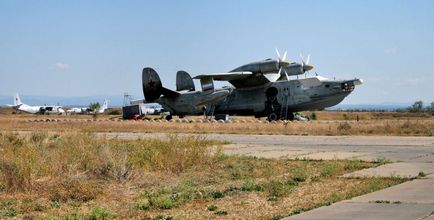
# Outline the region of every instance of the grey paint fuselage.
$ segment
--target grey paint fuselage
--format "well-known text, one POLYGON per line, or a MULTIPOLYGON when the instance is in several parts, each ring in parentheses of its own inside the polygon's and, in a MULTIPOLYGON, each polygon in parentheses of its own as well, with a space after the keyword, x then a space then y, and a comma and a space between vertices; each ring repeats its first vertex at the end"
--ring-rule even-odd
MULTIPOLYGON (((271 112, 279 114, 282 108, 288 112, 296 112, 300 111, 321 109, 335 105, 339 103, 348 95, 353 91, 356 79, 352 80, 332 80, 319 77, 289 80, 283 80, 275 82, 270 82, 259 86, 243 88, 225 87, 216 90, 215 92, 228 91, 224 98, 216 104, 214 113, 223 113, 233 115, 254 115, 258 117, 267 115, 271 112), (270 90, 277 91, 277 94, 267 95, 270 90)), ((162 96, 155 101, 175 115, 194 115, 203 114, 203 109, 191 104, 198 102, 195 100, 203 99, 203 94, 198 91, 194 92, 187 92, 180 96, 171 98, 162 96)))

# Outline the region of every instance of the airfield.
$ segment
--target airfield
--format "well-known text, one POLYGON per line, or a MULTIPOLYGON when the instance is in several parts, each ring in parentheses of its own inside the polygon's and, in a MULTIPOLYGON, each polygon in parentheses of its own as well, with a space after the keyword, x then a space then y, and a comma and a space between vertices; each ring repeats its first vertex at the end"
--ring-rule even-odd
MULTIPOLYGON (((0 194, 4 218, 16 217, 51 218, 84 218, 104 216, 109 219, 137 218, 144 219, 347 219, 433 219, 434 205, 434 136, 434 117, 428 114, 391 113, 386 112, 333 112, 323 111, 315 113, 318 120, 268 123, 264 120, 245 117, 233 117, 230 122, 206 121, 201 117, 174 118, 171 122, 154 116, 141 120, 120 120, 118 115, 78 115, 74 116, 13 114, 6 112, 0 113, 0 129, 3 142, 22 140, 28 148, 45 146, 56 154, 61 154, 65 159, 63 166, 68 165, 73 157, 56 151, 56 139, 64 140, 71 149, 63 149, 74 155, 75 148, 86 151, 84 158, 93 158, 90 166, 105 167, 101 161, 116 155, 120 158, 124 151, 113 151, 121 143, 139 147, 148 142, 156 144, 154 150, 164 149, 157 158, 139 162, 148 164, 145 175, 139 175, 139 170, 132 169, 132 175, 120 181, 116 175, 109 173, 87 173, 77 168, 68 168, 69 172, 79 170, 79 177, 67 173, 65 178, 71 181, 82 181, 82 189, 75 189, 74 193, 83 197, 76 198, 66 189, 60 192, 49 188, 42 190, 38 183, 46 181, 49 186, 55 177, 47 178, 55 173, 60 162, 53 161, 52 170, 44 177, 37 178, 33 184, 23 186, 23 190, 3 190, 0 194), (101 144, 115 147, 100 152, 92 148, 101 144), (209 146, 209 151, 188 148, 187 144, 198 147, 202 144, 209 146), (99 190, 95 192, 86 188, 90 186, 99 190), (15 210, 14 217, 7 210, 15 210), (75 143, 83 143, 84 149, 75 143), (177 151, 180 146, 186 151, 177 151), (35 141, 41 145, 34 146, 35 141)), ((111 166, 118 167, 120 162, 116 160, 111 166)), ((56 180, 62 186, 68 183, 56 180)))

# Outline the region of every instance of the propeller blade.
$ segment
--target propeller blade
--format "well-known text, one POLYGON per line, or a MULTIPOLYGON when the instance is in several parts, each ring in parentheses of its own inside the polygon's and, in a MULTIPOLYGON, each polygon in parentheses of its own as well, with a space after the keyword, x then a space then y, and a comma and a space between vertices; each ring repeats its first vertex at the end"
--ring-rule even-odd
POLYGON ((309 64, 310 60, 310 55, 309 53, 306 60, 306 64, 309 64))
POLYGON ((302 61, 302 65, 303 67, 305 63, 302 53, 300 53, 300 57, 302 61))
POLYGON ((277 52, 278 60, 281 61, 281 57, 279 52, 277 48, 275 48, 276 54, 277 52))
POLYGON ((286 71, 287 70, 284 70, 287 81, 289 81, 289 77, 286 71))
POLYGON ((288 51, 285 51, 283 57, 282 56, 282 61, 285 61, 286 60, 287 52, 288 51))

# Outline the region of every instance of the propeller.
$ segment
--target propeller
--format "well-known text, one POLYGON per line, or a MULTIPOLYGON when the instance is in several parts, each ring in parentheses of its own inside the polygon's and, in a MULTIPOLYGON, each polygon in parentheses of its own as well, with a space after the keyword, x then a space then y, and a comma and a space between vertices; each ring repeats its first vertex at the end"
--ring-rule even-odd
POLYGON ((300 52, 300 56, 302 61, 301 68, 303 73, 304 73, 308 72, 314 68, 314 66, 313 65, 309 65, 310 59, 310 53, 307 57, 306 62, 304 59, 302 54, 300 52))
POLYGON ((282 71, 284 71, 286 78, 289 82, 289 78, 287 73, 285 69, 283 68, 290 65, 290 62, 288 61, 286 61, 287 52, 286 50, 281 58, 278 48, 275 48, 276 54, 277 54, 279 70, 278 73, 279 76, 282 76, 282 71))
POLYGON ((287 51, 284 52, 283 56, 281 56, 278 49, 276 47, 275 49, 277 56, 278 64, 280 68, 283 67, 288 66, 290 64, 289 61, 286 61, 287 51))

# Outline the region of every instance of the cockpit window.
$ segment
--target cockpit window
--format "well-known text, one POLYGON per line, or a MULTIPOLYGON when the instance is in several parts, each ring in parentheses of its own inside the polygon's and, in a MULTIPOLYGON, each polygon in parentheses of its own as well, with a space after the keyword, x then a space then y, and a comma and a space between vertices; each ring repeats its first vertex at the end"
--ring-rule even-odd
POLYGON ((326 84, 325 87, 328 88, 331 86, 328 84, 326 84))

